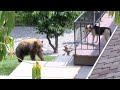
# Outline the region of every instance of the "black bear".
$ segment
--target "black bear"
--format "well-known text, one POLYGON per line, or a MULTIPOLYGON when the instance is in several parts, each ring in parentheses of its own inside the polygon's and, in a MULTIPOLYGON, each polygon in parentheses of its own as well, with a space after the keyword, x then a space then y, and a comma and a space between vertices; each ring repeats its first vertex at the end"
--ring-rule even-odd
POLYGON ((36 38, 28 38, 30 39, 26 39, 20 42, 16 48, 16 52, 15 50, 16 54, 17 58, 18 56, 18 61, 21 62, 22 62, 22 61, 26 55, 30 55, 31 59, 34 60, 35 60, 35 55, 39 55, 37 56, 42 60, 40 61, 44 61, 43 52, 42 54, 43 49, 42 51, 43 43, 44 42, 36 38))

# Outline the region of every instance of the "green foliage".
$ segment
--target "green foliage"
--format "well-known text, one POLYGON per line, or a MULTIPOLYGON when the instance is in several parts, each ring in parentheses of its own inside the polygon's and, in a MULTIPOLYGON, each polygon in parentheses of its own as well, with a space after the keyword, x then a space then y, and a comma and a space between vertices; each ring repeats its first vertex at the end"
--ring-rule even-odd
POLYGON ((22 11, 16 11, 15 18, 16 16, 15 21, 16 22, 15 25, 24 25, 23 18, 24 12, 22 11))
POLYGON ((14 28, 15 20, 15 12, 13 11, 0 11, 0 62, 1 60, 6 58, 6 53, 8 48, 11 52, 12 54, 12 50, 15 48, 13 48, 14 44, 14 39, 10 36, 9 35, 13 28, 14 28))
POLYGON ((35 62, 37 63, 34 65, 33 64, 32 71, 32 79, 41 79, 41 64, 40 66, 39 62, 35 62))
POLYGON ((109 11, 109 15, 113 16, 115 13, 115 23, 118 25, 120 25, 120 11, 109 11))
POLYGON ((114 11, 109 11, 109 15, 112 16, 114 15, 114 11))
POLYGON ((15 22, 16 20, 16 25, 20 25, 21 27, 21 25, 28 26, 36 25, 36 17, 33 16, 33 11, 16 11, 16 18, 15 22))
MULTIPOLYGON (((80 15, 80 11, 17 11, 16 14, 16 23, 22 23, 24 25, 31 25, 38 26, 38 31, 36 32, 41 33, 46 33, 45 29, 48 28, 46 29, 50 29, 46 31, 49 32, 51 34, 55 33, 55 32, 59 33, 60 32, 64 33, 63 32, 66 27, 73 28, 73 23, 74 19, 78 17, 80 15)), ((52 34, 51 36, 53 36, 52 34)))
POLYGON ((64 31, 66 28, 71 28, 69 29, 73 28, 73 23, 74 19, 78 17, 79 14, 80 16, 80 11, 41 11, 37 12, 35 11, 33 15, 38 16, 38 17, 37 21, 38 19, 37 29, 37 33, 42 33, 49 34, 50 37, 54 37, 55 35, 59 35, 58 36, 62 35, 64 31))

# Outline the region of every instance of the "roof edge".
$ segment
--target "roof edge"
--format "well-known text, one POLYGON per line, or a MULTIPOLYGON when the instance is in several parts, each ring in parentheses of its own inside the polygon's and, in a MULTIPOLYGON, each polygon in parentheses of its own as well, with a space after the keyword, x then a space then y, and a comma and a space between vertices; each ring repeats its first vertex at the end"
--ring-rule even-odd
POLYGON ((116 26, 111 36, 103 49, 96 61, 92 68, 88 74, 86 78, 87 79, 89 79, 89 77, 92 73, 93 70, 98 62, 100 58, 107 46, 109 42, 113 36, 118 27, 119 26, 116 26))

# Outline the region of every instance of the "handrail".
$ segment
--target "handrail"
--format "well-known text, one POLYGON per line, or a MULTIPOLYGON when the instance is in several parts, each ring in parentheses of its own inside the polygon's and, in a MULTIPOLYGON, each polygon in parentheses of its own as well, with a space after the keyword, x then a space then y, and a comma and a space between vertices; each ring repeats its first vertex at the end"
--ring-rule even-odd
POLYGON ((78 18, 74 20, 74 24, 85 12, 84 10, 82 13, 82 14, 79 15, 79 17, 76 17, 78 18))
POLYGON ((96 21, 96 23, 100 21, 100 20, 107 11, 104 11, 101 15, 96 21))
MULTIPOLYGON (((104 11, 100 16, 95 22, 90 22, 91 23, 96 23, 100 21, 100 20, 107 11, 104 11)), ((79 18, 80 20, 80 18, 83 14, 87 12, 88 11, 83 11, 74 21, 74 23, 78 21, 79 18)), ((86 22, 86 21, 85 20, 85 22, 86 22)), ((88 23, 89 23, 89 22, 88 22, 88 23)))
MULTIPOLYGON (((89 34, 88 32, 86 36, 85 34, 84 38, 83 36, 81 40, 78 40, 76 43, 76 41, 75 37, 76 39, 75 35, 76 29, 75 28, 77 23, 87 23, 85 24, 90 23, 88 24, 92 23, 90 24, 99 23, 100 23, 100 20, 107 11, 102 11, 99 13, 94 13, 95 16, 93 16, 97 19, 94 21, 90 21, 87 19, 86 21, 86 19, 83 21, 78 19, 81 19, 82 15, 84 19, 85 18, 84 15, 87 14, 89 15, 89 12, 88 11, 84 11, 79 15, 80 16, 75 19, 77 20, 74 20, 74 43, 76 48, 77 46, 77 44, 82 43, 82 42, 89 34), (97 17, 98 14, 99 17, 97 17), (88 20, 88 21, 87 22, 87 20, 88 20)), ((90 15, 94 14, 90 12, 90 15)), ((89 18, 89 17, 88 16, 88 18, 89 18)), ((81 25, 80 24, 80 26, 81 26, 81 25)), ((93 47, 94 47, 94 46, 93 45, 93 47)))

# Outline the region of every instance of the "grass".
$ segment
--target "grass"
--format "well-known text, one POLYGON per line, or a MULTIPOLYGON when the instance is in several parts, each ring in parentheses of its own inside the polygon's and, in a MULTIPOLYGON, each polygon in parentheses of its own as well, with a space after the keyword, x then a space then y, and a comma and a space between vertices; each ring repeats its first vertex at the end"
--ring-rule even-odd
MULTIPOLYGON (((44 56, 45 60, 46 61, 50 61, 54 59, 55 57, 54 56, 46 55, 44 56)), ((27 60, 31 60, 30 56, 27 56, 23 59, 27 60)), ((36 56, 36 60, 40 60, 38 56, 36 56)))
MULTIPOLYGON (((2 60, 0 63, 0 75, 10 75, 10 72, 11 74, 13 70, 20 64, 16 58, 15 57, 11 58, 9 55, 6 60, 2 60)), ((54 56, 45 55, 44 57, 46 61, 50 61, 54 59, 56 57, 54 56)), ((26 60, 30 60, 30 56, 26 56, 25 59, 26 60)), ((39 60, 38 56, 37 58, 36 56, 36 60, 39 60)))

